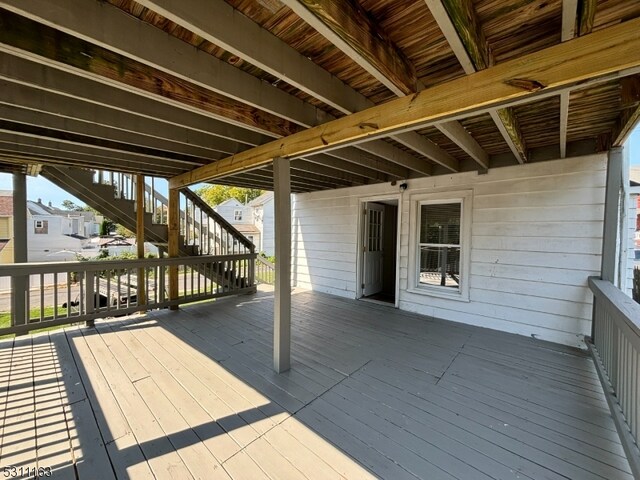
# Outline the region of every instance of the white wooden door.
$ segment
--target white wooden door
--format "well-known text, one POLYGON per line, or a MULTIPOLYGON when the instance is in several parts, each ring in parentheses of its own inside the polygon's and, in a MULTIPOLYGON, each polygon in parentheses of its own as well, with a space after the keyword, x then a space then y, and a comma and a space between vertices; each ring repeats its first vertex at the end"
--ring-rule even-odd
POLYGON ((363 248, 363 296, 367 296, 372 295, 381 291, 383 287, 383 239, 384 209, 383 205, 368 202, 365 205, 365 210, 363 248))

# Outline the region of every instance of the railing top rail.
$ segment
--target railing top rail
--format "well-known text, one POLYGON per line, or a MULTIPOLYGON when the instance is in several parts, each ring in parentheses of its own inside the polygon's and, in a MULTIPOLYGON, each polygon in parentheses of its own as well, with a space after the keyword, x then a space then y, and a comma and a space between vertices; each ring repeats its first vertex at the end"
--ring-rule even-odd
POLYGON ((275 264, 271 262, 261 255, 256 256, 256 260, 265 265, 272 268, 275 268, 275 264))
POLYGON ((187 264, 217 262, 236 260, 253 259, 258 255, 254 253, 247 253, 243 254, 219 255, 186 256, 169 258, 155 258, 124 260, 76 261, 72 262, 52 262, 30 263, 20 263, 0 265, 0 276, 26 275, 45 273, 61 273, 77 271, 97 271, 124 268, 149 267, 160 265, 182 265, 187 264))
POLYGON ((598 301, 606 301, 613 310, 617 313, 616 317, 622 320, 631 330, 636 336, 640 338, 640 305, 617 288, 609 281, 602 280, 597 277, 589 277, 589 285, 592 292, 598 301))
POLYGON ((227 230, 235 234, 235 236, 245 247, 252 249, 256 247, 231 224, 219 214, 197 194, 188 188, 184 188, 180 190, 188 199, 192 201, 201 209, 216 220, 216 222, 223 226, 227 230))

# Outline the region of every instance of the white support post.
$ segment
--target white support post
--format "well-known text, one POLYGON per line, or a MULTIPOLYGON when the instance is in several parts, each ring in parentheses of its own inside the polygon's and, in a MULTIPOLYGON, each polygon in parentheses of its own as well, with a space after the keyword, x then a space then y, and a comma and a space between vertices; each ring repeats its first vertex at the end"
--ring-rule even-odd
POLYGON ((290 169, 289 160, 282 158, 275 158, 273 162, 275 226, 275 255, 276 259, 275 270, 274 332, 274 369, 278 374, 290 369, 291 319, 291 202, 290 169))
POLYGON ((607 169, 607 179, 605 199, 605 206, 602 255, 601 272, 601 278, 615 284, 617 266, 618 250, 618 238, 621 207, 621 197, 623 173, 623 147, 615 147, 610 150, 609 155, 607 169))
MULTIPOLYGON (((28 259, 27 232, 27 196, 26 175, 21 173, 13 173, 13 237, 14 263, 26 263, 28 259)), ((29 283, 29 276, 16 276, 12 278, 12 326, 26 324, 28 320, 28 310, 27 306, 29 283)))

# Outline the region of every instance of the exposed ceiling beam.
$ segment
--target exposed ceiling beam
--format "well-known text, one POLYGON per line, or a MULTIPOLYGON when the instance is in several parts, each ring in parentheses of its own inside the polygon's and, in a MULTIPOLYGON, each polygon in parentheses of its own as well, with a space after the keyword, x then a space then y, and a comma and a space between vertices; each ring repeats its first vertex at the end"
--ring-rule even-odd
MULTIPOLYGON (((562 5, 562 18, 561 41, 564 42, 573 39, 578 31, 578 8, 579 0, 563 0, 562 5)), ((560 157, 565 159, 566 155, 568 125, 569 108, 570 98, 570 92, 562 92, 560 95, 560 126, 559 130, 560 136, 560 157)))
POLYGON ((578 28, 579 36, 582 36, 591 33, 593 29, 597 4, 597 0, 580 0, 579 5, 580 10, 579 11, 578 28))
POLYGON ((621 104, 624 109, 618 121, 617 128, 613 136, 613 146, 621 146, 627 139, 636 126, 640 121, 640 75, 636 75, 621 79, 621 104))
MULTIPOLYGON (((135 126, 134 130, 176 140, 182 138, 192 144, 199 144, 204 147, 212 147, 220 145, 219 138, 232 142, 237 139, 240 149, 244 149, 244 144, 253 146, 265 143, 270 139, 264 135, 207 116, 206 111, 178 108, 185 105, 176 105, 159 102, 138 91, 131 92, 105 85, 90 79, 81 77, 4 53, 0 53, 0 80, 5 79, 43 92, 61 96, 59 113, 73 111, 75 116, 86 115, 83 119, 91 121, 113 123, 122 128, 126 125, 135 126), (151 126, 146 120, 160 123, 157 129, 148 130, 151 126)), ((367 156, 356 149, 350 147, 332 152, 332 156, 345 160, 351 165, 375 166, 397 178, 408 178, 410 174, 407 170, 381 158, 367 156)), ((37 94, 25 96, 15 97, 21 102, 39 109, 37 94)), ((49 97, 43 97, 44 108, 57 106, 49 97)))
MULTIPOLYGON (((324 112, 259 79, 168 34, 155 27, 127 14, 118 8, 103 2, 82 0, 2 0, 0 6, 21 15, 118 54, 240 102, 308 127, 323 121, 324 112)), ((83 64, 91 64, 93 60, 85 57, 83 64)), ((41 53, 35 45, 35 52, 41 53)))
MULTIPOLYGON (((424 0, 464 70, 468 75, 491 66, 494 62, 486 40, 478 22, 471 0, 424 0)), ((490 112, 495 123, 506 142, 519 163, 526 162, 526 145, 523 137, 517 126, 517 121, 513 112, 490 112)))
POLYGON ((452 141, 455 143, 473 159, 481 167, 485 169, 489 169, 489 155, 478 143, 464 128, 458 121, 449 121, 437 124, 436 127, 452 141))
POLYGON ((470 76, 459 78, 427 89, 414 95, 393 100, 386 103, 330 122, 246 151, 229 158, 196 169, 171 179, 171 189, 269 164, 276 157, 291 157, 330 149, 353 142, 361 142, 368 138, 377 138, 401 131, 439 122, 557 95, 564 89, 587 85, 637 73, 640 69, 640 19, 634 19, 555 46, 504 62, 470 76), (466 95, 459 95, 462 90, 466 95))
MULTIPOLYGON (((202 135, 218 137, 240 143, 255 146, 273 139, 273 135, 269 136, 213 118, 205 111, 174 102, 165 103, 136 90, 130 91, 114 87, 5 53, 0 52, 0 78, 9 81, 63 96, 67 99, 75 99, 144 118, 158 121, 169 125, 173 128, 187 128, 202 135)), ((211 141, 196 137, 199 143, 206 145, 211 141)))
POLYGON ((212 113, 217 119, 280 137, 320 123, 332 117, 307 103, 189 45, 181 40, 126 14, 116 7, 96 1, 76 0, 60 0, 53 4, 46 0, 7 0, 0 3, 6 9, 69 34, 64 37, 19 17, 7 17, 8 13, 0 14, 0 49, 46 65, 113 86, 146 95, 152 99, 166 101, 176 106, 189 106, 212 113), (153 67, 173 77, 162 79, 166 86, 157 87, 157 73, 143 69, 140 65, 153 67), (191 91, 196 87, 177 83, 175 79, 201 87, 201 91, 191 91), (228 95, 232 99, 215 96, 219 94, 228 95), (42 43, 53 46, 43 50, 42 43), (132 78, 139 82, 132 85, 132 78))
POLYGON ((6 121, 0 121, 0 138, 15 138, 17 143, 38 145, 43 146, 51 143, 57 145, 65 145, 65 150, 81 153, 94 154, 104 158, 111 158, 133 160, 138 159, 142 162, 148 161, 152 163, 160 161, 175 165, 177 168, 188 169, 211 162, 209 160, 201 158, 168 153, 155 150, 125 145, 112 142, 104 142, 91 138, 67 133, 62 131, 50 130, 23 124, 18 124, 6 121))
MULTIPOLYGON (((231 152, 217 151, 203 148, 199 146, 167 139, 167 137, 151 136, 142 132, 147 128, 169 127, 162 124, 154 125, 152 121, 140 121, 136 122, 139 128, 138 133, 131 125, 125 130, 126 125, 115 123, 109 125, 105 119, 98 123, 83 119, 79 120, 71 117, 59 115, 56 113, 66 108, 65 102, 60 102, 61 109, 56 109, 53 105, 57 99, 52 95, 47 95, 50 103, 42 104, 44 108, 50 109, 52 112, 29 109, 22 104, 5 101, 6 85, 0 82, 0 119, 28 125, 42 127, 120 143, 170 152, 215 160, 246 149, 247 147, 231 152)), ((167 128, 169 137, 174 136, 173 129, 167 128)), ((78 116, 78 110, 68 112, 71 115, 78 116)))
POLYGON ((383 173, 375 169, 338 159, 322 153, 303 158, 308 162, 326 166, 349 173, 360 176, 368 180, 373 180, 373 182, 386 182, 390 180, 389 175, 383 173))
POLYGON ((362 185, 370 183, 367 178, 339 169, 334 168, 323 164, 312 162, 302 159, 299 160, 295 160, 291 162, 291 167, 298 170, 310 172, 326 178, 340 180, 347 182, 352 185, 362 185))
POLYGON ((396 95, 401 96, 414 93, 420 89, 418 78, 412 64, 405 56, 372 21, 357 3, 343 0, 280 0, 308 24, 367 71, 396 95))
POLYGON ((141 173, 158 177, 171 177, 184 170, 164 165, 143 163, 138 161, 134 162, 126 160, 99 157, 99 155, 87 155, 74 152, 67 152, 62 149, 25 145, 13 142, 7 142, 0 139, 0 156, 24 159, 29 163, 38 162, 46 165, 75 166, 85 168, 98 168, 126 173, 141 173))
POLYGON ((214 155, 218 152, 230 154, 239 152, 253 146, 188 128, 181 125, 170 124, 166 122, 83 100, 0 79, 0 103, 33 112, 58 117, 60 121, 73 120, 77 123, 85 123, 88 135, 90 126, 95 126, 98 130, 102 127, 120 130, 124 139, 129 138, 127 134, 141 137, 140 141, 152 142, 161 139, 203 156, 214 155))
MULTIPOLYGON (((406 167, 376 156, 369 155, 367 152, 349 146, 333 150, 329 153, 333 156, 350 163, 360 166, 373 169, 388 175, 393 179, 408 179, 411 175, 411 171, 406 167)), ((292 156, 292 158, 297 158, 304 155, 292 156)))
POLYGON ((241 13, 223 0, 185 0, 178 2, 171 0, 139 0, 136 2, 144 6, 242 59, 316 98, 326 104, 346 114, 367 108, 372 105, 368 100, 336 77, 320 67, 273 34, 241 13))
MULTIPOLYGON (((273 136, 283 136, 302 130, 303 126, 287 118, 218 93, 212 89, 183 79, 196 70, 195 76, 208 75, 212 83, 228 83, 230 79, 219 80, 220 72, 205 67, 207 58, 213 60, 212 56, 200 51, 148 24, 149 29, 135 29, 135 25, 144 23, 109 4, 100 5, 96 1, 68 0, 52 3, 33 0, 19 4, 34 11, 30 19, 6 10, 0 10, 0 50, 8 53, 128 91, 134 90, 151 98, 177 105, 187 105, 194 109, 207 112, 218 119, 273 136), (175 53, 164 57, 180 59, 171 73, 154 68, 154 62, 143 63, 83 39, 85 19, 92 18, 91 24, 99 23, 101 14, 112 20, 125 20, 120 24, 111 21, 94 31, 101 31, 108 26, 110 35, 119 38, 114 32, 132 30, 149 36, 136 39, 137 44, 155 45, 152 49, 175 53), (54 29, 46 19, 49 11, 67 27, 59 26, 64 32, 54 29), (80 32, 77 37, 70 33, 70 26, 76 26, 80 32), (170 42, 166 45, 166 39, 173 39, 179 43, 170 42), (68 9, 57 5, 69 4, 68 9), (85 8, 97 5, 98 9, 85 8), (189 68, 190 60, 195 63, 189 68)), ((285 93, 296 101, 282 107, 282 115, 298 114, 304 116, 303 120, 312 124, 317 115, 307 112, 306 103, 285 93)), ((255 77, 227 64, 233 70, 244 73, 237 81, 244 78, 247 82, 260 81, 255 77)), ((100 43, 107 34, 96 33, 95 43, 100 43)), ((274 90, 278 90, 265 82, 259 82, 274 90)), ((139 55, 145 52, 146 48, 140 48, 139 55)))
MULTIPOLYGON (((383 141, 369 142, 365 142, 358 145, 359 148, 370 153, 380 152, 384 159, 389 161, 408 168, 426 176, 432 175, 432 165, 409 154, 402 150, 397 148, 390 144, 383 141), (375 143, 375 147, 371 144, 375 143)), ((451 157, 451 164, 457 165, 457 161, 451 157)), ((417 138, 422 138, 419 134, 417 138)), ((426 140, 428 146, 430 142, 426 140)), ((414 135, 409 138, 415 138, 414 135)))
MULTIPOLYGON (((372 22, 367 14, 356 3, 342 0, 285 0, 284 3, 292 9, 297 15, 398 96, 402 96, 413 93, 422 88, 412 64, 400 49, 390 41, 385 33, 372 22)), ((395 140, 416 152, 454 172, 459 171, 458 161, 432 142, 413 132, 406 132, 395 140)), ((410 169, 415 170, 411 165, 421 165, 415 158, 405 165, 410 169)), ((369 151, 374 147, 386 148, 380 144, 373 144, 367 147, 358 146, 369 151)), ((417 172, 429 175, 422 166, 417 172)), ((401 157, 403 153, 396 153, 395 157, 401 157)), ((372 102, 367 101, 369 106, 373 106, 372 102)))
MULTIPOLYGON (((353 113, 375 105, 371 101, 302 55, 289 45, 238 12, 222 0, 186 0, 179 2, 168 0, 141 0, 140 3, 190 31, 255 65, 346 114, 353 113)), ((365 16, 371 36, 365 37, 359 24, 355 25, 349 21, 349 27, 357 30, 354 38, 343 42, 368 42, 372 45, 371 52, 362 60, 372 62, 379 67, 390 55, 395 63, 401 59, 410 64, 399 50, 390 42, 384 40, 383 35, 365 16)), ((403 133, 404 141, 397 139, 403 144, 423 146, 429 142, 430 146, 413 150, 452 171, 458 171, 458 162, 437 146, 415 133, 403 133)), ((406 161, 405 166, 422 174, 428 174, 423 161, 394 147, 390 147, 381 142, 373 142, 369 145, 357 147, 384 158, 402 158, 406 161)), ((354 8, 354 15, 363 15, 355 6, 345 3, 341 7, 354 8)), ((349 52, 366 49, 366 44, 355 45, 349 52)), ((336 5, 327 1, 326 5, 332 12, 336 5)), ((323 11, 324 6, 318 3, 316 13, 323 11)), ((312 25, 328 19, 324 15, 312 25)), ((417 85, 414 71, 412 83, 417 85)), ((402 78, 394 77, 396 81, 402 82, 402 78)), ((330 28, 338 28, 334 22, 330 28)), ((397 93, 404 96, 400 88, 397 93)))

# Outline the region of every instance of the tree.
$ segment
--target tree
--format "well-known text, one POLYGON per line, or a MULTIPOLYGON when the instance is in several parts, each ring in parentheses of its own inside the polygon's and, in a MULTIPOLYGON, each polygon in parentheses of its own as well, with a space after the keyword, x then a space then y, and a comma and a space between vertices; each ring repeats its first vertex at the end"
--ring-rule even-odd
POLYGON ((72 201, 67 199, 63 201, 62 200, 61 207, 65 209, 71 211, 84 211, 86 207, 83 207, 76 204, 72 201))
POLYGON ((251 201, 264 193, 264 190, 235 187, 220 185, 207 185, 196 190, 196 193, 207 203, 211 206, 214 207, 231 198, 234 198, 242 203, 247 203, 251 201))

